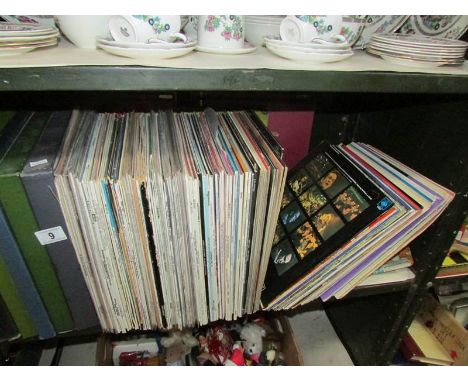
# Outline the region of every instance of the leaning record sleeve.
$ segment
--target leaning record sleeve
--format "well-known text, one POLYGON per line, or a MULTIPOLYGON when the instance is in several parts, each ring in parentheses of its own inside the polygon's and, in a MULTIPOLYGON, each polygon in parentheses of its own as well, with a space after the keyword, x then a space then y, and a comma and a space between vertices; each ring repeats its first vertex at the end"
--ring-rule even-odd
POLYGON ((262 293, 262 303, 265 307, 278 295, 302 279, 316 266, 372 222, 392 205, 391 201, 378 187, 357 171, 352 162, 324 142, 314 150, 288 175, 286 189, 288 200, 283 206, 279 214, 278 225, 282 237, 272 248, 265 281, 266 288, 262 293))

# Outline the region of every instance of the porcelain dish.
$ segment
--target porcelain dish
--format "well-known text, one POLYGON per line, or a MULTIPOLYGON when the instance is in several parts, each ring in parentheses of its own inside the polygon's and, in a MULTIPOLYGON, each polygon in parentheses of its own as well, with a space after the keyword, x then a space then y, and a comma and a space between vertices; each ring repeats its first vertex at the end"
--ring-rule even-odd
POLYGON ((405 22, 409 17, 405 15, 370 15, 365 17, 365 24, 363 29, 359 37, 354 45, 355 48, 361 49, 365 49, 369 43, 372 36, 376 34, 387 33, 392 33, 398 30, 405 22))
POLYGON ((157 49, 135 48, 123 48, 100 43, 98 41, 97 46, 103 50, 109 53, 120 56, 137 59, 163 59, 174 58, 186 55, 194 50, 195 46, 180 48, 157 49))
POLYGON ((306 52, 288 49, 276 47, 271 45, 267 43, 266 45, 269 50, 276 55, 290 60, 302 62, 313 63, 329 63, 341 61, 346 59, 352 56, 353 54, 352 52, 346 53, 330 53, 310 52, 306 52))
POLYGON ((464 58, 468 44, 464 42, 460 41, 434 37, 424 36, 393 34, 373 35, 367 48, 367 52, 398 64, 415 67, 419 66, 425 68, 446 65, 460 65, 464 63, 464 58))
POLYGON ((143 49, 176 49, 193 47, 197 45, 197 41, 188 41, 185 43, 181 42, 173 43, 166 42, 152 43, 130 42, 122 41, 116 41, 110 38, 101 38, 96 40, 100 44, 122 48, 143 49))
POLYGON ((400 29, 400 33, 405 34, 440 37, 452 39, 457 39, 461 38, 468 28, 468 15, 463 15, 418 15, 414 16, 410 16, 408 20, 404 23, 400 29))
POLYGON ((226 48, 206 47, 198 45, 195 50, 202 52, 215 54, 230 55, 245 54, 254 52, 257 48, 246 42, 244 42, 244 47, 240 48, 226 48))
POLYGON ((23 54, 39 48, 51 47, 52 46, 57 45, 60 34, 57 28, 34 24, 10 23, 0 23, 0 57, 11 56, 23 54))

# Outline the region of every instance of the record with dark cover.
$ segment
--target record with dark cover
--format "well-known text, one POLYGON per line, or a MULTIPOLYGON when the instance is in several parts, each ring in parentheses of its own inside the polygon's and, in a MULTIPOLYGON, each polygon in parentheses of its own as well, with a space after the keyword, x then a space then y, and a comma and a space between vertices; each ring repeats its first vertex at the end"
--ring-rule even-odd
POLYGON ((321 262, 342 246, 360 231, 366 227, 388 209, 392 204, 381 189, 363 175, 351 161, 324 141, 291 171, 288 178, 271 255, 265 282, 265 288, 262 294, 262 302, 265 307, 277 296, 296 283, 321 262), (385 199, 389 203, 378 203, 385 199))

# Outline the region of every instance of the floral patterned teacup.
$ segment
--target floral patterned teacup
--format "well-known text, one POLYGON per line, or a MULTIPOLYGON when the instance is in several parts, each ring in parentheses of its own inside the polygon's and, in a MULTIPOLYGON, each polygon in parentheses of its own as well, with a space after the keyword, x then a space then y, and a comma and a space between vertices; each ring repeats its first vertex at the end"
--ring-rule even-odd
POLYGON ((135 42, 145 42, 172 41, 177 38, 187 41, 185 36, 180 33, 181 24, 181 20, 180 16, 173 16, 133 15, 131 16, 113 16, 109 21, 109 29, 112 36, 116 41, 135 42))
POLYGON ((198 42, 200 46, 204 47, 222 49, 240 49, 244 47, 244 16, 234 15, 205 15, 199 16, 198 25, 198 42))
POLYGON ((280 33, 282 40, 300 43, 306 43, 317 37, 328 37, 339 34, 342 26, 342 16, 337 16, 335 15, 327 16, 297 15, 299 16, 287 16, 282 22, 280 26, 280 33))
POLYGON ((188 39, 193 41, 198 39, 198 28, 199 16, 195 15, 190 15, 186 24, 183 29, 184 34, 186 35, 188 39))
POLYGON ((345 37, 350 46, 353 46, 360 36, 365 26, 365 18, 356 16, 342 16, 342 25, 341 30, 339 34, 345 37))

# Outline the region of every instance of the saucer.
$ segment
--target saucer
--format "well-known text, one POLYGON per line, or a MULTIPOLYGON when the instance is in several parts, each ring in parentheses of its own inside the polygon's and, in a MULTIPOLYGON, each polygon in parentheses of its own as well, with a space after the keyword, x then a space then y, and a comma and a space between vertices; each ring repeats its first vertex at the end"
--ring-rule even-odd
POLYGON ((250 43, 245 43, 243 48, 232 49, 224 48, 217 48, 209 47, 197 46, 195 50, 206 53, 222 54, 227 55, 244 54, 254 52, 256 49, 256 47, 249 44, 250 43))
POLYGON ((337 53, 315 53, 296 51, 291 50, 274 46, 267 44, 267 49, 276 55, 290 60, 303 62, 314 63, 329 63, 341 61, 353 56, 353 52, 343 54, 337 53))
POLYGON ((264 38, 265 43, 278 46, 278 47, 291 48, 293 47, 303 49, 301 48, 305 48, 316 49, 314 48, 322 49, 327 48, 325 49, 343 50, 350 49, 350 45, 347 41, 318 38, 306 43, 291 42, 285 41, 278 37, 268 36, 264 38))
POLYGON ((148 49, 177 49, 193 47, 197 44, 197 41, 188 41, 185 43, 154 43, 132 42, 116 41, 110 38, 101 38, 97 39, 97 43, 109 46, 112 46, 120 48, 148 49))
POLYGON ((187 54, 194 50, 195 46, 185 48, 173 49, 150 49, 124 48, 116 47, 104 44, 98 43, 97 46, 107 52, 116 55, 125 57, 138 59, 153 58, 165 59, 179 57, 187 54))

